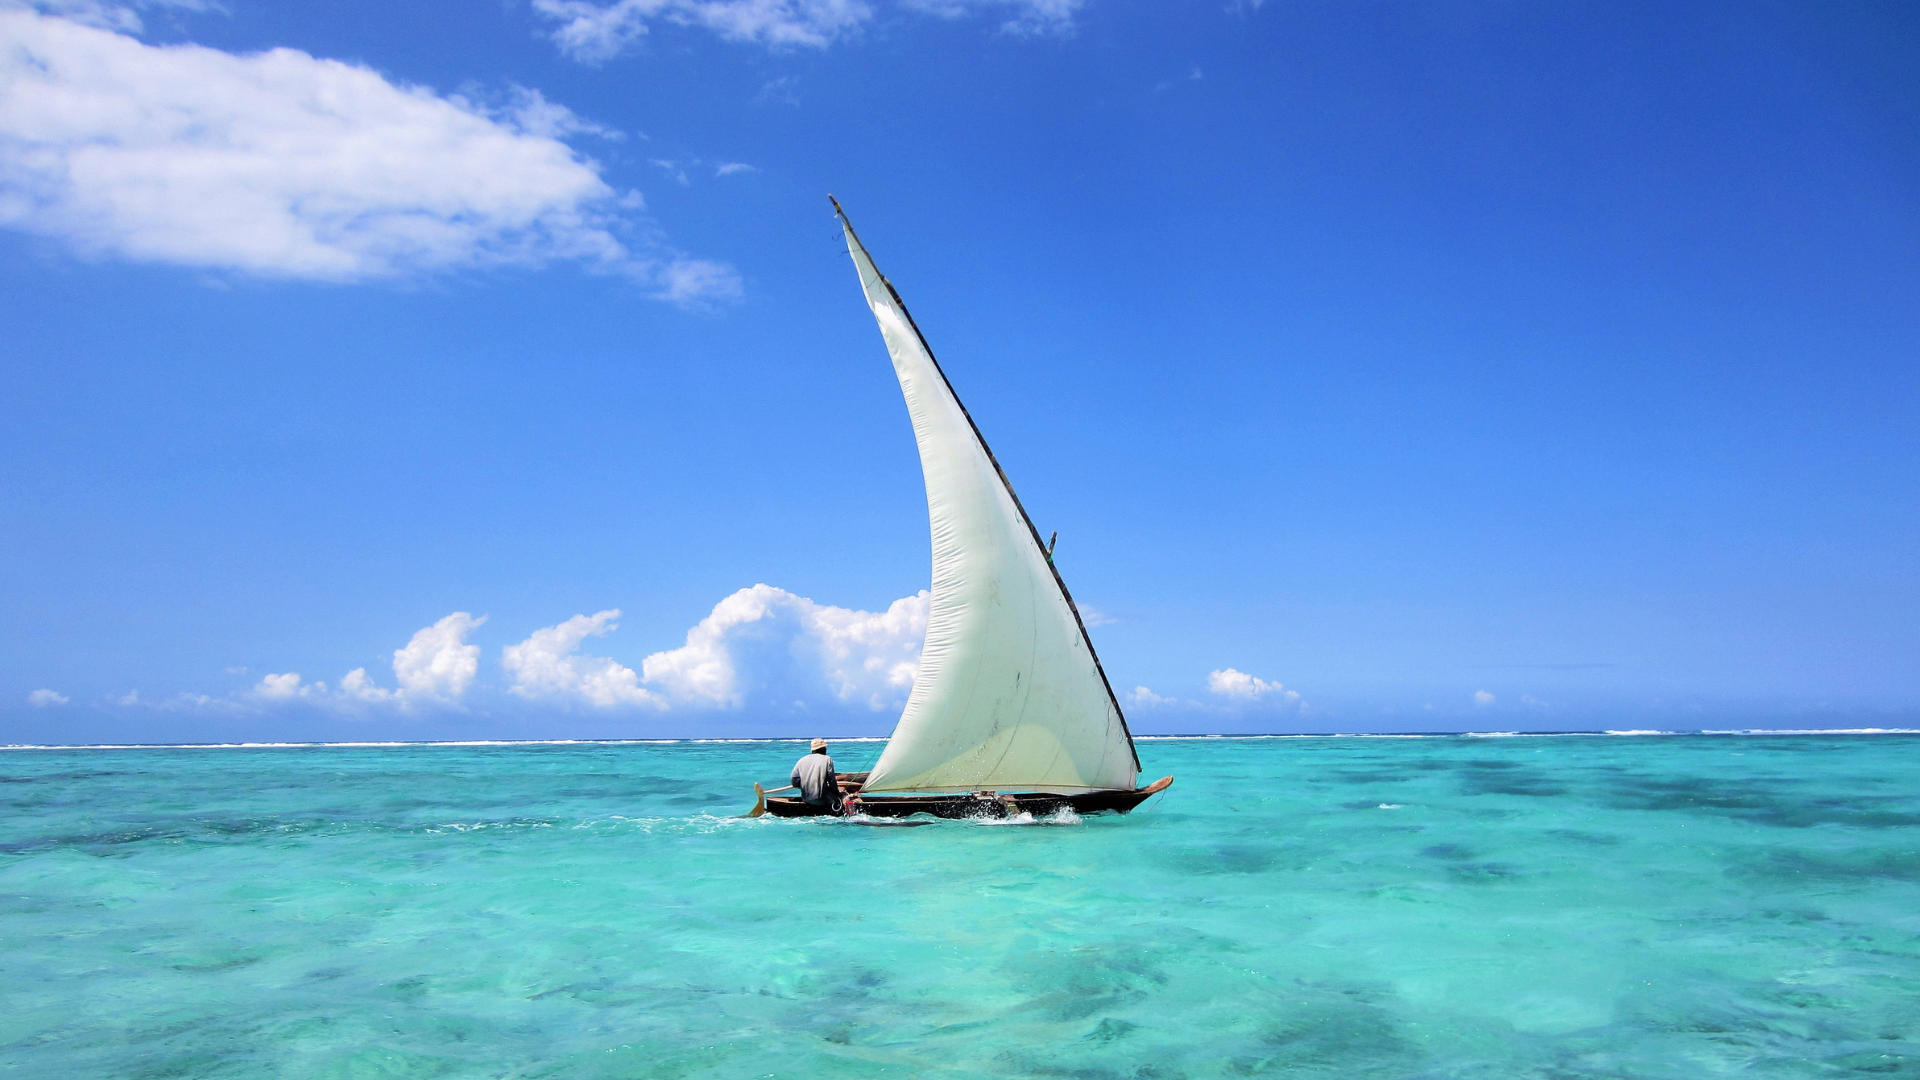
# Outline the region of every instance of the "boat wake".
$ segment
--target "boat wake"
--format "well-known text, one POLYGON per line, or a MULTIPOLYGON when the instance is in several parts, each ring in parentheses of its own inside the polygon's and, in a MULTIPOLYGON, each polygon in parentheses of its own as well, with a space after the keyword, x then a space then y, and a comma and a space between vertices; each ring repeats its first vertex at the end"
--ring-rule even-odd
POLYGON ((1038 817, 1030 812, 1022 812, 1011 815, 995 817, 981 816, 964 819, 968 824, 984 826, 1073 826, 1082 824, 1083 819, 1069 807, 1064 806, 1053 813, 1038 817))
POLYGON ((1052 827, 1081 825, 1084 819, 1069 807, 1062 807, 1056 812, 1038 816, 1024 811, 1013 815, 997 816, 984 815, 946 819, 917 816, 909 818, 887 817, 873 817, 863 813, 858 813, 844 817, 822 816, 806 819, 821 824, 846 825, 882 828, 905 828, 944 824, 956 826, 1035 826, 1052 827))

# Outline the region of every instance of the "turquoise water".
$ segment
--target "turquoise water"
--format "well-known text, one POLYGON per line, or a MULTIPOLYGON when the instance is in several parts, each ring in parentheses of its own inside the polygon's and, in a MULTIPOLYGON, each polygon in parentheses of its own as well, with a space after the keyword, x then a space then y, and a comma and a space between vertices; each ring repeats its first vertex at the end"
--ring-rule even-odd
MULTIPOLYGON (((0 1066, 21 1077, 1443 1077, 1447 1078, 1920 1076, 1920 736, 1783 737, 1349 738, 1142 741, 1148 778, 1175 773, 1175 788, 1131 816, 1019 825, 860 826, 836 821, 741 820, 752 779, 781 782, 800 748, 790 743, 361 748, 25 750, 0 755, 0 1066)), ((863 766, 879 749, 872 743, 836 747, 842 768, 863 766)))

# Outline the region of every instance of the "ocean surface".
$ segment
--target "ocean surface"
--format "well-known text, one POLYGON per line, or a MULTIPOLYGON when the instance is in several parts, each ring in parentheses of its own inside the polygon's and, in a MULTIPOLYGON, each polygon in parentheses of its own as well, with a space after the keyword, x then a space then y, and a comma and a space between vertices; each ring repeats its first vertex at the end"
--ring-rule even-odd
MULTIPOLYGON (((1920 1077, 1920 735, 1316 738, 1142 740, 1145 780, 1175 774, 1175 787, 1130 816, 908 827, 744 818, 753 779, 781 785, 802 745, 785 742, 561 745, 15 750, 0 753, 0 1071, 23 1078, 782 1077, 1351 1078, 1920 1077)), ((842 769, 866 767, 880 743, 837 744, 842 769)))

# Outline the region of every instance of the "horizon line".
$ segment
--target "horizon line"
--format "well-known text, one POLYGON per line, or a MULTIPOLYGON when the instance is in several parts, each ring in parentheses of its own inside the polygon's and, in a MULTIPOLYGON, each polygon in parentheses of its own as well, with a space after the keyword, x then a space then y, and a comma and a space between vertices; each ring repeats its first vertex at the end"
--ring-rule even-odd
MULTIPOLYGON (((811 736, 768 736, 760 737, 704 737, 629 739, 424 740, 412 741, 303 741, 186 743, 0 744, 0 751, 61 750, 380 748, 435 747, 589 746, 782 743, 808 743, 811 736)), ((1920 735, 1920 728, 1813 728, 1755 729, 1609 729, 1566 731, 1321 732, 1248 733, 1200 733, 1135 735, 1136 741, 1176 741, 1264 739, 1381 738, 1406 739, 1432 738, 1641 737, 1746 736, 1750 737, 1864 735, 1920 735)), ((859 743, 886 742, 891 736, 848 736, 828 738, 826 742, 859 743)))

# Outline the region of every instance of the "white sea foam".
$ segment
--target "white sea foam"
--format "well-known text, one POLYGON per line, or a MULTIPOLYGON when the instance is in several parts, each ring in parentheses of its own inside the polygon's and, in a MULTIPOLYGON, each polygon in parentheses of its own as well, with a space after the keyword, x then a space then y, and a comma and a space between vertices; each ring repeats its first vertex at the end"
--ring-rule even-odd
POLYGON ((1069 826, 1082 824, 1083 819, 1068 806, 1062 806, 1053 813, 1037 817, 1030 812, 1025 811, 1004 817, 989 817, 985 816, 963 819, 970 824, 986 826, 1023 826, 1030 825, 1053 826, 1069 826))
POLYGON ((526 820, 504 820, 502 821, 450 822, 426 827, 423 831, 430 835, 451 832, 459 833, 503 829, 530 829, 553 828, 555 823, 548 821, 526 820))
POLYGON ((1708 735, 1769 736, 1787 736, 1874 735, 1903 735, 1920 734, 1920 729, 1904 728, 1852 728, 1848 729, 1754 729, 1702 730, 1697 734, 1708 735))
POLYGON ((721 829, 761 827, 781 820, 770 814, 755 818, 742 814, 718 814, 703 812, 683 816, 675 815, 643 817, 614 814, 576 821, 568 827, 573 830, 606 831, 614 833, 632 833, 673 835, 706 833, 721 829))
POLYGON ((1449 739, 1474 738, 1590 738, 1632 736, 1705 736, 1794 735, 1817 736, 1848 735, 1897 735, 1920 734, 1920 728, 1757 729, 1701 729, 1697 730, 1615 729, 1580 731, 1501 731, 1354 733, 1331 732, 1215 735, 1135 735, 1135 742, 1162 741, 1317 739, 1449 739))

